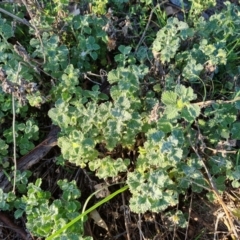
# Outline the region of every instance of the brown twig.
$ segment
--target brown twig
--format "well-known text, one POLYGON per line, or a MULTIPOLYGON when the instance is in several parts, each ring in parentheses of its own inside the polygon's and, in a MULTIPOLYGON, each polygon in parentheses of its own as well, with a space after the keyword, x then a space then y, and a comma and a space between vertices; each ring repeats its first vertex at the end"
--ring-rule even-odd
POLYGON ((206 101, 195 103, 193 103, 193 105, 197 105, 202 108, 208 107, 209 106, 215 103, 220 104, 229 103, 233 103, 237 101, 240 101, 240 97, 237 97, 237 98, 230 100, 225 100, 227 101, 221 100, 212 100, 206 101))
POLYGON ((224 215, 223 211, 222 213, 221 211, 217 216, 217 218, 215 224, 214 235, 214 239, 212 240, 216 240, 217 238, 217 232, 219 221, 224 215))
POLYGON ((120 194, 122 195, 122 200, 124 208, 123 207, 124 216, 124 220, 126 221, 124 221, 127 234, 127 239, 130 240, 131 240, 130 237, 130 233, 128 225, 129 225, 129 218, 127 213, 126 212, 126 208, 125 210, 126 206, 124 195, 124 193, 120 194))
POLYGON ((238 151, 232 150, 233 151, 227 150, 221 150, 215 149, 208 147, 204 147, 210 150, 214 153, 220 153, 227 154, 231 153, 236 154, 237 152, 238 151))
POLYGON ((140 240, 143 240, 143 234, 141 228, 141 215, 139 212, 138 217, 138 224, 139 234, 140 240))
POLYGON ((187 240, 188 237, 189 225, 191 217, 192 205, 193 194, 191 192, 190 207, 189 205, 188 217, 188 221, 186 229, 185 238, 185 240, 187 240))

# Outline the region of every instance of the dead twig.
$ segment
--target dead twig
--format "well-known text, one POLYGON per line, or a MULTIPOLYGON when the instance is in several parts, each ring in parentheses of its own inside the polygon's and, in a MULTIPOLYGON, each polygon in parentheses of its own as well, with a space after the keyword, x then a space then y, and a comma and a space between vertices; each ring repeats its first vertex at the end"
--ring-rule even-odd
MULTIPOLYGON (((123 206, 124 217, 124 220, 126 221, 124 221, 127 234, 127 239, 130 240, 131 240, 130 235, 129 226, 128 228, 129 224, 129 221, 130 223, 129 218, 129 214, 126 213, 126 205, 125 200, 124 193, 120 194, 122 195, 122 200, 124 208, 123 206)), ((130 211, 128 210, 127 210, 128 212, 130 211)))
POLYGON ((240 97, 237 97, 237 98, 230 100, 225 100, 227 101, 221 100, 212 100, 199 102, 197 103, 193 103, 193 105, 197 105, 202 108, 208 107, 209 106, 215 103, 217 104, 232 103, 237 102, 235 101, 240 101, 240 97))
POLYGON ((222 218, 224 215, 224 213, 222 212, 217 215, 217 219, 215 223, 214 239, 215 240, 217 239, 217 233, 218 225, 220 218, 222 218))
POLYGON ((189 214, 188 219, 188 223, 186 228, 185 239, 186 240, 188 239, 188 235, 189 225, 191 217, 192 203, 193 193, 191 193, 191 196, 189 209, 188 214, 189 214))
POLYGON ((138 217, 138 221, 137 225, 138 227, 140 240, 144 240, 143 239, 145 240, 144 236, 141 229, 141 215, 139 212, 138 217))
POLYGON ((221 150, 215 149, 208 147, 204 147, 210 150, 215 154, 217 153, 228 154, 235 154, 238 152, 234 150, 221 150))

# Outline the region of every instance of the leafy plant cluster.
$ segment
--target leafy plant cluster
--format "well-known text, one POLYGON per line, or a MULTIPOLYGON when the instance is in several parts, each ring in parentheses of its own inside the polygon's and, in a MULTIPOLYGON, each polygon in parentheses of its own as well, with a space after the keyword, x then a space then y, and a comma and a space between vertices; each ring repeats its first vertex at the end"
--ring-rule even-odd
MULTIPOLYGON (((41 179, 37 179, 35 183, 29 183, 27 187, 27 191, 26 195, 22 196, 21 198, 17 198, 13 193, 3 193, 2 188, 0 193, 1 197, 1 210, 11 210, 17 208, 14 214, 16 219, 17 218, 21 217, 24 212, 28 218, 27 226, 28 230, 36 236, 45 237, 49 236, 52 232, 57 230, 65 225, 70 221, 79 215, 79 211, 81 206, 78 200, 75 200, 81 196, 80 190, 77 187, 75 182, 67 182, 67 180, 59 180, 58 183, 59 187, 62 191, 61 197, 53 201, 50 201, 51 196, 51 192, 43 191, 40 186, 42 182, 41 179)), ((79 235, 83 235, 83 225, 82 224, 76 225, 68 229, 68 231, 61 235, 61 238, 54 238, 57 239, 79 239, 79 235)), ((88 237, 83 239, 89 239, 88 237)))
MULTIPOLYGON (((109 27, 115 19, 111 12, 107 11, 109 1, 95 1, 91 14, 65 15, 64 13, 69 1, 54 1, 54 6, 47 4, 41 15, 36 5, 31 7, 31 12, 37 13, 29 23, 33 26, 30 30, 17 26, 15 32, 11 25, 12 19, 2 14, 0 20, 0 60, 1 68, 6 73, 7 81, 19 84, 19 79, 35 83, 40 87, 35 91, 23 91, 28 101, 24 106, 7 92, 0 88, 0 119, 2 127, 0 129, 0 166, 10 175, 10 165, 8 160, 13 144, 13 134, 16 138, 18 158, 29 152, 39 138, 38 114, 32 111, 46 105, 50 106, 48 114, 53 124, 58 125, 61 130, 58 139, 58 145, 61 149, 61 153, 56 162, 63 165, 68 161, 82 168, 87 167, 101 179, 114 178, 120 174, 124 175, 131 194, 130 208, 133 212, 142 213, 148 211, 161 212, 178 204, 180 195, 190 188, 197 193, 212 187, 204 173, 206 160, 213 184, 219 192, 224 192, 227 182, 231 182, 233 187, 239 187, 240 170, 235 147, 231 142, 240 139, 239 131, 240 125, 237 119, 239 108, 239 86, 235 76, 239 76, 239 8, 227 2, 225 10, 212 16, 207 22, 203 17, 195 18, 206 6, 200 1, 194 1, 194 9, 199 9, 198 14, 191 11, 189 17, 182 21, 172 17, 160 28, 152 42, 147 46, 143 44, 137 49, 135 40, 130 41, 126 31, 114 36, 109 36, 109 32, 119 32, 115 29, 110 31, 109 27), (26 36, 23 40, 20 54, 11 42, 20 37, 25 31, 26 36), (15 133, 8 122, 14 110, 20 119, 15 122, 15 133), (119 45, 109 50, 109 45, 111 41, 119 45), (12 105, 15 100, 17 109, 12 110, 12 105), (133 161, 131 157, 134 152, 137 156, 133 161), (106 84, 108 91, 103 91, 106 84)), ((28 183, 29 172, 18 173, 17 184, 21 197, 10 192, 6 193, 0 190, 0 210, 15 210, 16 219, 25 214, 27 218, 27 229, 37 236, 46 238, 78 216, 81 206, 79 202, 80 192, 74 182, 58 181, 59 188, 63 191, 60 199, 50 200, 51 194, 41 189, 41 178, 34 183, 28 183)), ((82 239, 83 230, 82 226, 72 225, 60 239, 82 239)), ((180 210, 169 215, 169 219, 175 219, 173 223, 186 228, 186 218, 180 210)), ((127 1, 119 1, 113 0, 113 9, 120 10, 119 4, 125 8, 127 1)), ((141 1, 146 10, 152 5, 147 1, 141 1)), ((125 23, 131 21, 131 16, 126 16, 125 23)), ((14 13, 14 9, 6 5, 7 10, 14 13)), ((208 1, 209 6, 214 2, 208 1)))

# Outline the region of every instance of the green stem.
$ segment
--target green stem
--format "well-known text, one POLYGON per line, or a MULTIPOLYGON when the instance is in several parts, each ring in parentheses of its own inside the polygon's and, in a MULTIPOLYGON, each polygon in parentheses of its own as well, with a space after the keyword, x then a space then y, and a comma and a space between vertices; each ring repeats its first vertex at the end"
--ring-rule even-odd
MULTIPOLYGON (((236 41, 236 42, 232 48, 228 51, 227 56, 227 57, 234 51, 237 46, 238 44, 239 46, 240 40, 240 39, 238 39, 234 41, 236 41)), ((232 44, 232 43, 231 42, 231 44, 232 44)), ((230 45, 230 44, 229 43, 229 45, 230 45)))

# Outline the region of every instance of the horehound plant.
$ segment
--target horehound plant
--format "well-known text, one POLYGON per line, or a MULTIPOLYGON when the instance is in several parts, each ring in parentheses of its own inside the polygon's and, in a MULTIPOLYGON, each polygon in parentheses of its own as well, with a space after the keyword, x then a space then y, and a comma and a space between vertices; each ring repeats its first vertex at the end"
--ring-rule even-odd
MULTIPOLYGON (((158 11, 153 10, 150 17, 145 19, 146 26, 137 25, 134 14, 129 11, 129 16, 124 17, 124 26, 132 26, 125 31, 118 31, 116 16, 109 10, 105 17, 91 13, 73 16, 69 14, 64 22, 64 10, 67 5, 64 1, 52 6, 46 3, 46 9, 32 8, 24 1, 24 5, 31 16, 31 32, 26 31, 26 39, 15 46, 10 43, 14 34, 10 21, 1 16, 1 68, 4 74, 4 83, 15 89, 19 89, 19 84, 25 86, 40 86, 32 91, 24 89, 26 96, 25 106, 16 100, 16 111, 19 115, 19 122, 15 122, 16 127, 17 155, 21 156, 33 148, 29 143, 37 140, 37 114, 28 114, 31 105, 39 108, 46 103, 50 120, 61 129, 57 140, 62 154, 56 158, 57 163, 64 165, 66 160, 80 168, 87 168, 99 178, 104 180, 120 178, 126 185, 113 193, 80 215, 79 190, 74 182, 63 180, 59 181, 59 187, 63 192, 59 199, 51 199, 51 193, 41 189, 41 179, 36 180, 35 184, 26 180, 30 174, 17 173, 23 186, 21 196, 0 191, 1 200, 1 209, 15 211, 16 218, 26 215, 28 228, 34 235, 51 239, 64 231, 63 237, 83 238, 83 231, 74 224, 89 212, 129 188, 131 195, 129 202, 130 211, 141 214, 147 211, 161 213, 168 219, 171 227, 187 227, 186 215, 180 209, 169 211, 179 204, 180 196, 189 189, 196 194, 209 189, 208 197, 216 198, 223 208, 228 222, 229 233, 237 239, 238 233, 233 221, 234 217, 222 199, 222 195, 229 183, 235 188, 239 188, 240 170, 239 163, 236 159, 237 148, 232 142, 240 138, 237 115, 240 108, 239 87, 235 82, 239 74, 239 8, 226 2, 226 10, 210 17, 208 22, 201 16, 193 22, 181 21, 175 17, 166 19, 166 25, 157 30, 150 28, 151 20, 158 11), (143 31, 137 35, 138 41, 128 36, 138 29, 143 31), (68 202, 69 212, 60 207, 68 202), (114 31, 107 31, 110 21, 113 25, 114 31), (154 39, 144 37, 150 32, 154 39), (17 67, 20 61, 22 67, 18 72, 17 67), (55 223, 53 230, 48 222, 55 223), (19 81, 14 81, 17 72, 19 81), (114 46, 110 50, 110 41, 114 46), (52 9, 54 16, 49 15, 52 9), (26 144, 20 144, 23 139, 26 144)), ((4 158, 9 155, 13 132, 11 126, 1 131, 1 165, 8 171, 4 158)), ((1 121, 6 124, 11 112, 12 102, 2 84, 0 101, 6 103, 0 106, 1 121)), ((152 5, 142 0, 144 7, 146 16, 152 5)), ((113 1, 117 10, 117 1, 113 1)), ((102 6, 100 14, 106 7, 102 6)))

